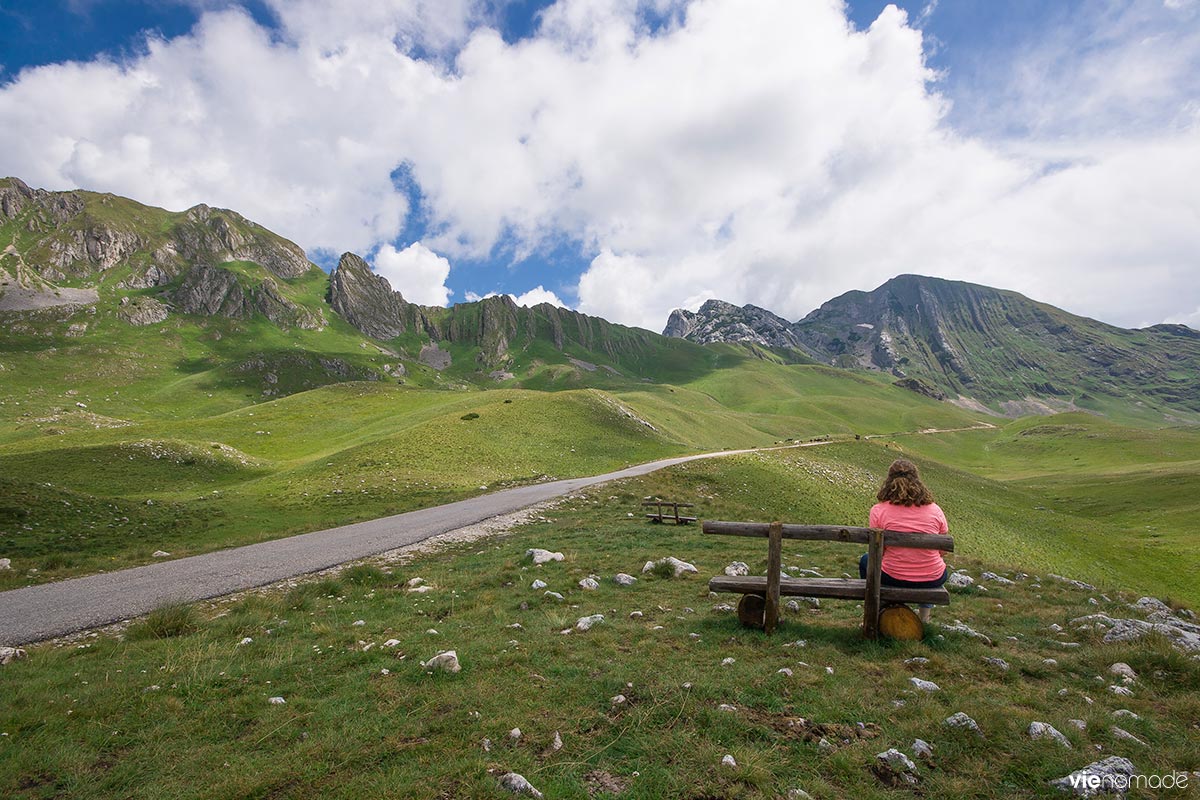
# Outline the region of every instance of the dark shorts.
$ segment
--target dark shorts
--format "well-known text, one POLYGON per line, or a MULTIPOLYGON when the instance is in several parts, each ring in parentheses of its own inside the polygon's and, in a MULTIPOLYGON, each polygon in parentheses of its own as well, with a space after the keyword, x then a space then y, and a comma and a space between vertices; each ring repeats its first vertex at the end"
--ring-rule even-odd
MULTIPOLYGON (((923 581, 911 581, 895 578, 881 570, 881 585, 897 587, 918 588, 939 588, 945 583, 949 575, 948 567, 938 579, 923 581)), ((863 554, 859 563, 859 570, 860 578, 865 578, 866 574, 869 554, 863 554)))

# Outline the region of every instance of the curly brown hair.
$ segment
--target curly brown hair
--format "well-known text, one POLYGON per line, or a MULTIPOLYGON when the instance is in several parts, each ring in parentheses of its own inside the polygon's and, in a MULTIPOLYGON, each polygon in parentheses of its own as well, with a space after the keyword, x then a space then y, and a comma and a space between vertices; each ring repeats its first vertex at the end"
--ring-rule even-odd
POLYGON ((922 483, 917 466, 907 459, 897 459, 890 465, 887 477, 877 495, 877 500, 904 506, 921 506, 933 503, 934 499, 929 489, 922 483))

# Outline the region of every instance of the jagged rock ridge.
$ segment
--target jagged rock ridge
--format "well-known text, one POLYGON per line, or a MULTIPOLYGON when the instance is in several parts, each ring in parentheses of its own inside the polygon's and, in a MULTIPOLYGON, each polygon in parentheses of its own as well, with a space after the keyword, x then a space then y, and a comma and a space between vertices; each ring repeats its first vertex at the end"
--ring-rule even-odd
POLYGON ((835 366, 891 372, 905 387, 933 397, 946 396, 965 405, 984 405, 1013 414, 1057 411, 1089 406, 1100 394, 1125 400, 1141 397, 1154 404, 1200 411, 1200 334, 1186 326, 1160 325, 1141 330, 1126 330, 1075 315, 1011 292, 964 282, 902 274, 870 292, 851 291, 829 301, 795 324, 752 306, 741 308, 711 300, 697 312, 674 311, 664 332, 699 342, 740 341, 794 347, 835 366))

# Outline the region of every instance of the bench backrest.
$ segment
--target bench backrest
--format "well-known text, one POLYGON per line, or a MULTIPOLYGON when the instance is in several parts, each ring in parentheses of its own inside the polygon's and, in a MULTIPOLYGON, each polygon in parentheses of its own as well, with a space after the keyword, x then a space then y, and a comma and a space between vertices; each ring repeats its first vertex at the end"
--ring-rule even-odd
MULTIPOLYGON (((782 524, 781 535, 783 539, 819 541, 836 541, 860 544, 869 544, 876 529, 862 527, 782 524)), ((954 548, 953 536, 945 534, 928 534, 891 531, 883 530, 881 543, 886 547, 900 547, 930 549, 952 552, 954 548)), ((771 527, 771 523, 714 521, 703 521, 702 533, 767 538, 771 527)))

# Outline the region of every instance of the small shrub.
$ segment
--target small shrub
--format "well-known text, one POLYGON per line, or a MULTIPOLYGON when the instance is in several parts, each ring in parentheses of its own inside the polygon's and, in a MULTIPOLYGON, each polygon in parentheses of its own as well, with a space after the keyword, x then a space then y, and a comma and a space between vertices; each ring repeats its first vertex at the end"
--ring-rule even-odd
POLYGON ((380 568, 372 565, 362 564, 348 568, 341 573, 341 577, 350 584, 358 586, 362 586, 380 582, 387 577, 380 568))
POLYGON ((180 636, 193 632, 198 629, 199 623, 195 610, 191 605, 168 605, 154 610, 141 622, 134 625, 128 630, 126 638, 133 641, 151 639, 159 639, 180 636))
POLYGON ((513 401, 510 399, 506 399, 502 402, 504 402, 504 404, 511 404, 513 401))
POLYGON ((653 576, 663 579, 673 579, 675 575, 674 567, 668 561, 663 560, 655 562, 650 572, 653 576))
POLYGON ((464 415, 460 419, 467 421, 477 419, 481 416, 479 414, 474 412, 469 413, 464 415))

